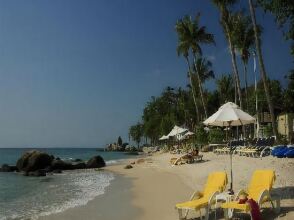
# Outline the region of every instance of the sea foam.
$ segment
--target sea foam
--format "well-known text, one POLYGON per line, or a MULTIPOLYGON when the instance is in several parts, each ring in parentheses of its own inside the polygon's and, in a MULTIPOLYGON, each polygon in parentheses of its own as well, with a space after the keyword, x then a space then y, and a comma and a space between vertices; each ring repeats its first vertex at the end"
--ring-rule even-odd
POLYGON ((114 175, 111 173, 103 171, 87 170, 78 170, 74 171, 63 172, 65 173, 42 178, 24 178, 25 181, 29 181, 30 183, 35 189, 16 199, 10 207, 4 207, 4 214, 0 213, 0 220, 23 219, 30 219, 34 220, 41 216, 43 216, 61 212, 67 209, 87 204, 91 200, 100 195, 105 193, 105 189, 109 186, 111 181, 114 179, 114 175))

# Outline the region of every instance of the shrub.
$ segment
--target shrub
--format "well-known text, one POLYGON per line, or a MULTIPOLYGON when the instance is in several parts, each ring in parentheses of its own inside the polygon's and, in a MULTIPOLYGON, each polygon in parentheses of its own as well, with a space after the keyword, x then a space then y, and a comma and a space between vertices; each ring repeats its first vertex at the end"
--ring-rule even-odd
POLYGON ((196 131, 195 133, 196 139, 196 144, 202 146, 208 144, 208 135, 206 131, 204 130, 204 126, 199 126, 196 131))
POLYGON ((224 131, 218 128, 213 128, 215 129, 210 129, 208 137, 209 141, 209 143, 222 143, 224 139, 225 135, 224 136, 224 131))

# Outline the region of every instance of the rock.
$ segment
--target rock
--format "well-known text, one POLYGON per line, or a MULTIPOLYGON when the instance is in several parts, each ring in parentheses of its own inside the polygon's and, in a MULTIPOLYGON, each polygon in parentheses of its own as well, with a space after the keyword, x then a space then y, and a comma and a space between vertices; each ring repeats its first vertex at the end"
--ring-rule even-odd
POLYGON ((132 164, 130 165, 134 165, 135 163, 135 161, 134 161, 130 163, 132 164))
POLYGON ((87 168, 100 168, 105 166, 106 165, 104 160, 101 156, 97 155, 99 156, 95 156, 93 157, 87 162, 86 167, 87 168))
POLYGON ((130 169, 134 167, 131 165, 127 165, 123 168, 126 169, 130 169))
POLYGON ((140 159, 139 159, 135 162, 138 164, 144 163, 145 161, 146 160, 142 158, 140 159))
POLYGON ((18 160, 17 163, 17 167, 19 171, 25 171, 27 172, 34 171, 46 168, 46 167, 50 166, 53 157, 45 153, 38 151, 27 151, 29 152, 25 152, 18 160))
POLYGON ((54 170, 51 172, 58 174, 62 173, 62 170, 58 169, 54 170))
POLYGON ((34 151, 27 151, 29 152, 25 152, 17 161, 17 167, 19 171, 24 171, 24 168, 27 166, 28 160, 30 156, 33 152, 34 151))
POLYGON ((52 161, 51 164, 51 170, 71 170, 73 169, 73 165, 71 163, 62 161, 63 160, 56 160, 56 159, 52 161))
POLYGON ((73 169, 85 169, 86 168, 86 164, 83 162, 79 163, 77 163, 72 165, 73 169))
POLYGON ((28 176, 36 176, 34 177, 46 176, 46 171, 43 169, 41 169, 39 170, 27 172, 28 174, 28 176))
POLYGON ((12 172, 17 171, 17 167, 15 166, 5 164, 4 163, 0 169, 1 172, 12 172))
POLYGON ((74 159, 73 162, 82 162, 82 160, 77 158, 78 159, 74 159))

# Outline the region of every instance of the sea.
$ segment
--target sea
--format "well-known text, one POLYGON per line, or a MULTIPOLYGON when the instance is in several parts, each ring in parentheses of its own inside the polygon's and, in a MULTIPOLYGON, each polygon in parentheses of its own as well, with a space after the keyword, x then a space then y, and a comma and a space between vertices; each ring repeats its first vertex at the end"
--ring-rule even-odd
MULTIPOLYGON (((112 181, 116 178, 114 174, 110 172, 101 170, 89 169, 91 170, 81 170, 65 171, 60 174, 47 175, 46 177, 27 177, 23 176, 19 173, 0 173, 0 220, 26 220, 30 219, 33 220, 38 219, 38 217, 52 214, 64 211, 67 209, 83 205, 96 197, 105 193, 107 187, 111 187, 112 181)), ((38 150, 49 153, 64 160, 72 160, 77 159, 87 160, 96 155, 102 156, 108 165, 119 163, 128 158, 134 157, 121 152, 110 152, 98 151, 94 148, 43 148, 38 150)), ((33 149, 25 148, 0 148, 0 165, 5 164, 15 165, 17 160, 24 152, 33 149)))

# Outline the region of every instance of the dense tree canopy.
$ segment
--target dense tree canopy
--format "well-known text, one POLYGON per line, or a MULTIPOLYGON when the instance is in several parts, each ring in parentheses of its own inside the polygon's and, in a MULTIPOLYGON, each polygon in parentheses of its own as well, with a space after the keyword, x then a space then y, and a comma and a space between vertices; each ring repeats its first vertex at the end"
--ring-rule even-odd
MULTIPOLYGON (((213 63, 205 57, 204 52, 201 47, 204 44, 214 44, 214 37, 212 33, 208 33, 206 27, 199 24, 199 13, 193 20, 191 16, 185 16, 177 21, 175 27, 178 37, 177 53, 185 58, 187 65, 187 69, 183 70, 183 75, 189 77, 189 83, 186 88, 178 88, 166 87, 158 97, 152 97, 146 104, 143 111, 141 122, 131 126, 129 133, 133 140, 139 145, 142 137, 147 138, 152 144, 157 142, 160 137, 168 134, 174 125, 184 126, 195 133, 199 142, 204 142, 209 141, 214 142, 223 139, 223 134, 221 129, 213 129, 207 136, 203 129, 202 122, 210 115, 218 110, 219 106, 229 101, 242 103, 242 99, 246 100, 245 105, 240 107, 252 115, 262 112, 269 112, 272 116, 273 133, 276 134, 275 119, 276 115, 283 112, 294 112, 294 69, 285 77, 288 81, 288 85, 284 89, 279 81, 269 79, 266 73, 262 57, 261 42, 261 38, 262 26, 256 23, 255 8, 261 6, 264 10, 273 13, 278 24, 283 27, 287 26, 285 33, 286 39, 293 40, 294 14, 294 1, 288 0, 283 1, 277 0, 259 0, 255 1, 249 0, 249 11, 244 10, 236 11, 234 7, 236 0, 211 0, 214 5, 219 9, 220 15, 220 24, 227 40, 231 55, 232 61, 232 68, 231 73, 219 74, 213 67, 213 63), (247 68, 248 62, 252 55, 256 55, 258 59, 261 81, 257 82, 256 86, 253 84, 249 85, 247 81, 247 68), (209 90, 205 88, 205 81, 215 79, 215 87, 209 90), (242 63, 244 76, 242 81, 240 79, 238 69, 242 63)), ((292 44, 292 52, 294 56, 294 50, 292 44)))

